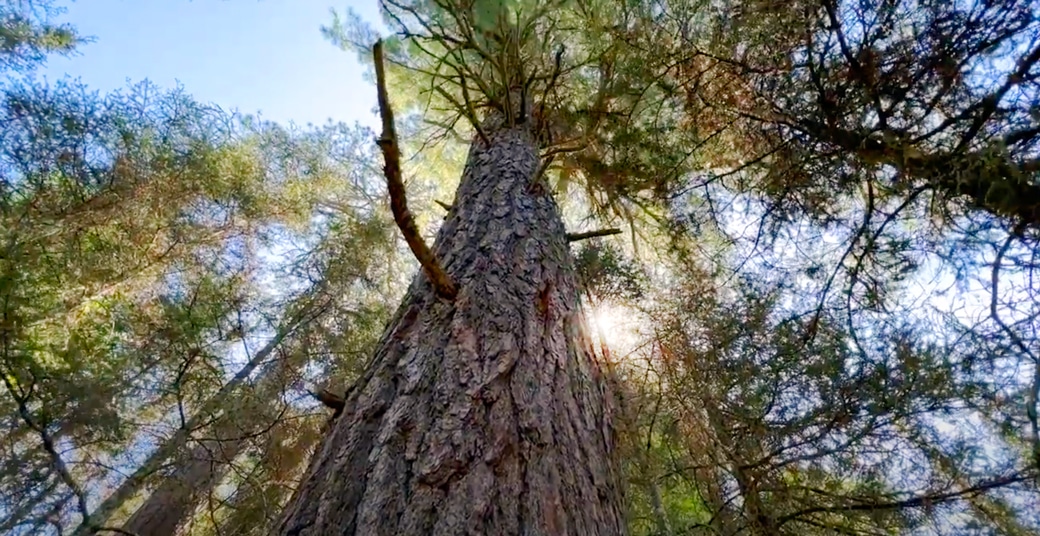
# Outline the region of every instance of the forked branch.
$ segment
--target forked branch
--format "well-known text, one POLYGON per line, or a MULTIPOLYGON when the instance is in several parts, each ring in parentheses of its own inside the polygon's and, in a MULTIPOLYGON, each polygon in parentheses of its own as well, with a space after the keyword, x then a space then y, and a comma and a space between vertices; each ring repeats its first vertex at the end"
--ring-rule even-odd
POLYGON ((383 60, 382 40, 376 42, 373 48, 377 88, 377 96, 383 131, 377 142, 383 154, 385 162, 384 171, 388 186, 392 214, 408 245, 431 282, 437 295, 448 300, 454 299, 457 289, 421 236, 414 219, 407 207, 406 195, 401 173, 400 152, 395 133, 393 114, 389 102, 383 60))

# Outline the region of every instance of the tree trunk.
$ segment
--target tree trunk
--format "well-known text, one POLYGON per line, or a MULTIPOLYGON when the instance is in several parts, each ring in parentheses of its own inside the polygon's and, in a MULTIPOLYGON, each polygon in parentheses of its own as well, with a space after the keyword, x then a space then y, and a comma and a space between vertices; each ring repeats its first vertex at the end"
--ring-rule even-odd
POLYGON ((663 502, 659 487, 655 479, 651 479, 648 484, 653 512, 659 536, 670 536, 672 533, 667 514, 664 508, 663 502))
MULTIPOLYGON (((233 395, 239 403, 243 399, 254 399, 258 403, 233 408, 224 407, 211 426, 202 431, 205 438, 198 441, 189 450, 186 441, 180 454, 169 459, 175 470, 160 483, 121 528, 128 532, 144 536, 174 536, 179 528, 192 518, 202 498, 207 496, 226 474, 235 458, 249 445, 249 440, 279 419, 277 407, 285 388, 287 363, 282 357, 271 361, 271 354, 284 339, 285 335, 278 335, 256 354, 247 367, 257 368, 260 363, 267 361, 259 370, 257 378, 252 384, 238 383, 233 395)), ((231 404, 230 395, 224 399, 225 405, 231 404)))
POLYGON ((284 514, 280 534, 297 536, 337 534, 392 535, 466 534, 521 535, 612 535, 625 533, 620 483, 615 464, 612 399, 605 376, 595 360, 576 292, 572 261, 556 204, 538 176, 539 150, 526 126, 496 128, 485 125, 489 145, 474 141, 452 210, 443 225, 433 249, 459 290, 454 302, 438 299, 425 275, 418 274, 377 348, 374 359, 347 398, 346 406, 313 459, 304 482, 284 514))
MULTIPOLYGON (((251 374, 262 364, 269 359, 271 355, 300 324, 301 320, 297 319, 279 329, 273 339, 257 352, 243 368, 216 393, 202 405, 199 411, 189 419, 187 423, 167 439, 91 513, 90 518, 77 527, 72 536, 84 536, 96 533, 98 527, 107 526, 118 511, 150 482, 152 477, 170 461, 179 465, 189 462, 174 458, 179 453, 186 453, 192 432, 201 427, 205 420, 221 410, 223 405, 246 384, 251 374)), ((261 372, 264 377, 274 372, 275 366, 261 372)), ((153 533, 139 532, 142 536, 153 533)))
POLYGON ((279 418, 277 405, 285 387, 284 360, 278 359, 262 367, 254 386, 240 386, 235 397, 250 397, 260 403, 250 409, 225 410, 212 425, 202 432, 207 437, 198 441, 191 449, 172 460, 176 470, 164 479, 151 493, 145 501, 123 525, 121 530, 144 536, 174 536, 180 527, 192 519, 202 499, 206 497, 228 472, 233 462, 249 445, 249 440, 270 427, 279 418))
POLYGON ((180 526, 190 518, 197 508, 200 498, 211 490, 226 472, 229 465, 247 444, 243 431, 237 431, 238 436, 226 440, 212 439, 204 440, 192 450, 189 456, 180 461, 181 465, 154 490, 142 506, 138 508, 121 528, 126 532, 143 536, 174 536, 180 526))

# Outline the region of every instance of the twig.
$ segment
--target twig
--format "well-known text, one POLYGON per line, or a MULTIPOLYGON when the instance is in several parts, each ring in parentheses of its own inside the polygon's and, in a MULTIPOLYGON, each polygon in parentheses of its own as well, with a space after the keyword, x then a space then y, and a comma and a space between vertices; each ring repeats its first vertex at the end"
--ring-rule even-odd
POLYGON ((991 290, 990 315, 1000 328, 1034 365, 1034 376, 1029 392, 1026 411, 1031 426, 1032 438, 1032 450, 1034 464, 1040 469, 1040 422, 1038 422, 1037 408, 1040 397, 1040 358, 1033 354, 1022 340, 1000 317, 998 311, 998 303, 999 273, 1004 255, 1005 255, 1016 237, 1021 236, 1025 229, 1026 222, 1020 222, 1009 234, 1003 245, 999 250, 993 264, 991 279, 991 290))
POLYGON ((547 123, 543 119, 545 116, 545 103, 548 102, 549 93, 556 89, 556 82, 561 73, 562 67, 562 58, 566 48, 561 44, 554 57, 554 67, 548 83, 545 87, 539 105, 539 109, 537 113, 537 119, 544 124, 537 125, 538 128, 548 128, 547 123))
POLYGON ((373 54, 376 74, 377 96, 383 131, 377 142, 382 151, 385 162, 384 172, 387 182, 393 216, 407 243, 431 282, 437 295, 448 300, 454 299, 457 289, 421 236, 413 218, 407 207, 404 184, 401 177, 400 154, 395 134, 393 114, 389 103, 383 61, 382 40, 373 45, 373 54))
POLYGON ((473 126, 485 147, 490 146, 490 141, 482 126, 474 110, 474 105, 469 93, 467 80, 462 74, 461 70, 456 67, 456 71, 460 74, 459 75, 465 113, 470 122, 473 126))
POLYGON ((609 229, 604 229, 580 233, 567 233, 565 236, 568 242, 573 242, 591 238, 621 234, 622 230, 615 228, 611 228, 609 229))

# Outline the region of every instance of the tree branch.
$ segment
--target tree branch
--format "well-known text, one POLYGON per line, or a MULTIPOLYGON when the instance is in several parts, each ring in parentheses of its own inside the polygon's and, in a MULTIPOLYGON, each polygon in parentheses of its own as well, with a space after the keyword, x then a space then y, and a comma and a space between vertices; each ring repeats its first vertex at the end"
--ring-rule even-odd
POLYGON ((9 374, 3 371, 3 382, 9 393, 15 401, 18 413, 25 424, 37 433, 44 449, 50 459, 52 468, 66 487, 72 492, 77 502, 77 507, 82 519, 83 524, 89 526, 91 522, 90 511, 88 507, 86 494, 79 482, 74 478, 57 448, 54 439, 48 431, 46 424, 36 422, 28 405, 28 395, 20 395, 9 374))
POLYGON ((1003 258, 1013 241, 1024 232, 1024 224, 1020 224, 1015 227, 999 250, 994 261, 991 278, 991 289, 990 316, 999 327, 1028 359, 1034 363, 1034 376, 1029 392, 1026 410, 1031 425, 1033 462, 1040 470, 1040 423, 1038 425, 1037 406, 1040 395, 1040 358, 1033 354, 1021 338, 1003 321, 998 312, 999 286, 999 274, 1003 258))
POLYGON ((573 242, 591 238, 607 236, 619 234, 623 231, 614 227, 609 229, 604 229, 580 233, 567 233, 565 236, 568 242, 573 242))
POLYGON ((96 529, 96 533, 100 533, 109 532, 126 536, 140 536, 136 533, 119 528, 115 527, 101 527, 96 529))
POLYGON ((974 486, 948 492, 926 494, 915 496, 905 500, 888 502, 877 502, 867 498, 859 499, 848 496, 849 500, 864 501, 850 504, 829 506, 818 506, 803 509, 781 517, 778 524, 780 526, 807 515, 822 513, 833 513, 857 511, 876 511, 911 508, 918 508, 965 499, 995 489, 1022 482, 1027 482, 1037 477, 1033 474, 1017 474, 982 482, 974 486))
POLYGON ((435 199, 434 202, 446 211, 450 212, 452 209, 452 205, 449 204, 445 202, 438 200, 435 199))
MULTIPOLYGON (((923 180, 950 198, 968 198, 981 208, 992 214, 1034 227, 1040 226, 1040 186, 1024 177, 1040 170, 1037 160, 1018 161, 1006 156, 995 158, 982 150, 967 152, 924 152, 912 142, 894 135, 874 135, 858 131, 830 127, 811 120, 793 120, 785 117, 761 118, 748 115, 754 120, 783 125, 852 153, 864 162, 888 164, 912 177, 923 180), (995 197, 992 192, 1004 193, 995 197)), ((1003 142, 1019 143, 1031 134, 1027 130, 1009 133, 1003 142)))
POLYGON ((335 394, 325 389, 318 391, 308 391, 309 394, 324 405, 334 410, 334 415, 338 416, 343 410, 345 406, 345 401, 344 397, 335 394))
POLYGON ((373 54, 376 72, 377 96, 383 130, 377 142, 382 151, 385 162, 384 172, 387 182, 393 216, 408 245, 432 284, 437 295, 448 300, 454 299, 457 289, 421 236, 413 218, 407 207, 404 184, 401 177, 400 154, 395 133, 393 114, 389 103, 383 61, 382 40, 373 45, 373 54))

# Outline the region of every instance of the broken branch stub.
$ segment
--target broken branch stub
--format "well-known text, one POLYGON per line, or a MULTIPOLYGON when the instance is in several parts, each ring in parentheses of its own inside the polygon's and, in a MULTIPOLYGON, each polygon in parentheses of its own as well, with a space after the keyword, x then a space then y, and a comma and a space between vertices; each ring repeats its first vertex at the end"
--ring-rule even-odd
POLYGON ((611 228, 609 229, 603 229, 580 233, 567 233, 566 238, 568 242, 573 242, 593 238, 620 234, 622 231, 616 228, 611 228))

